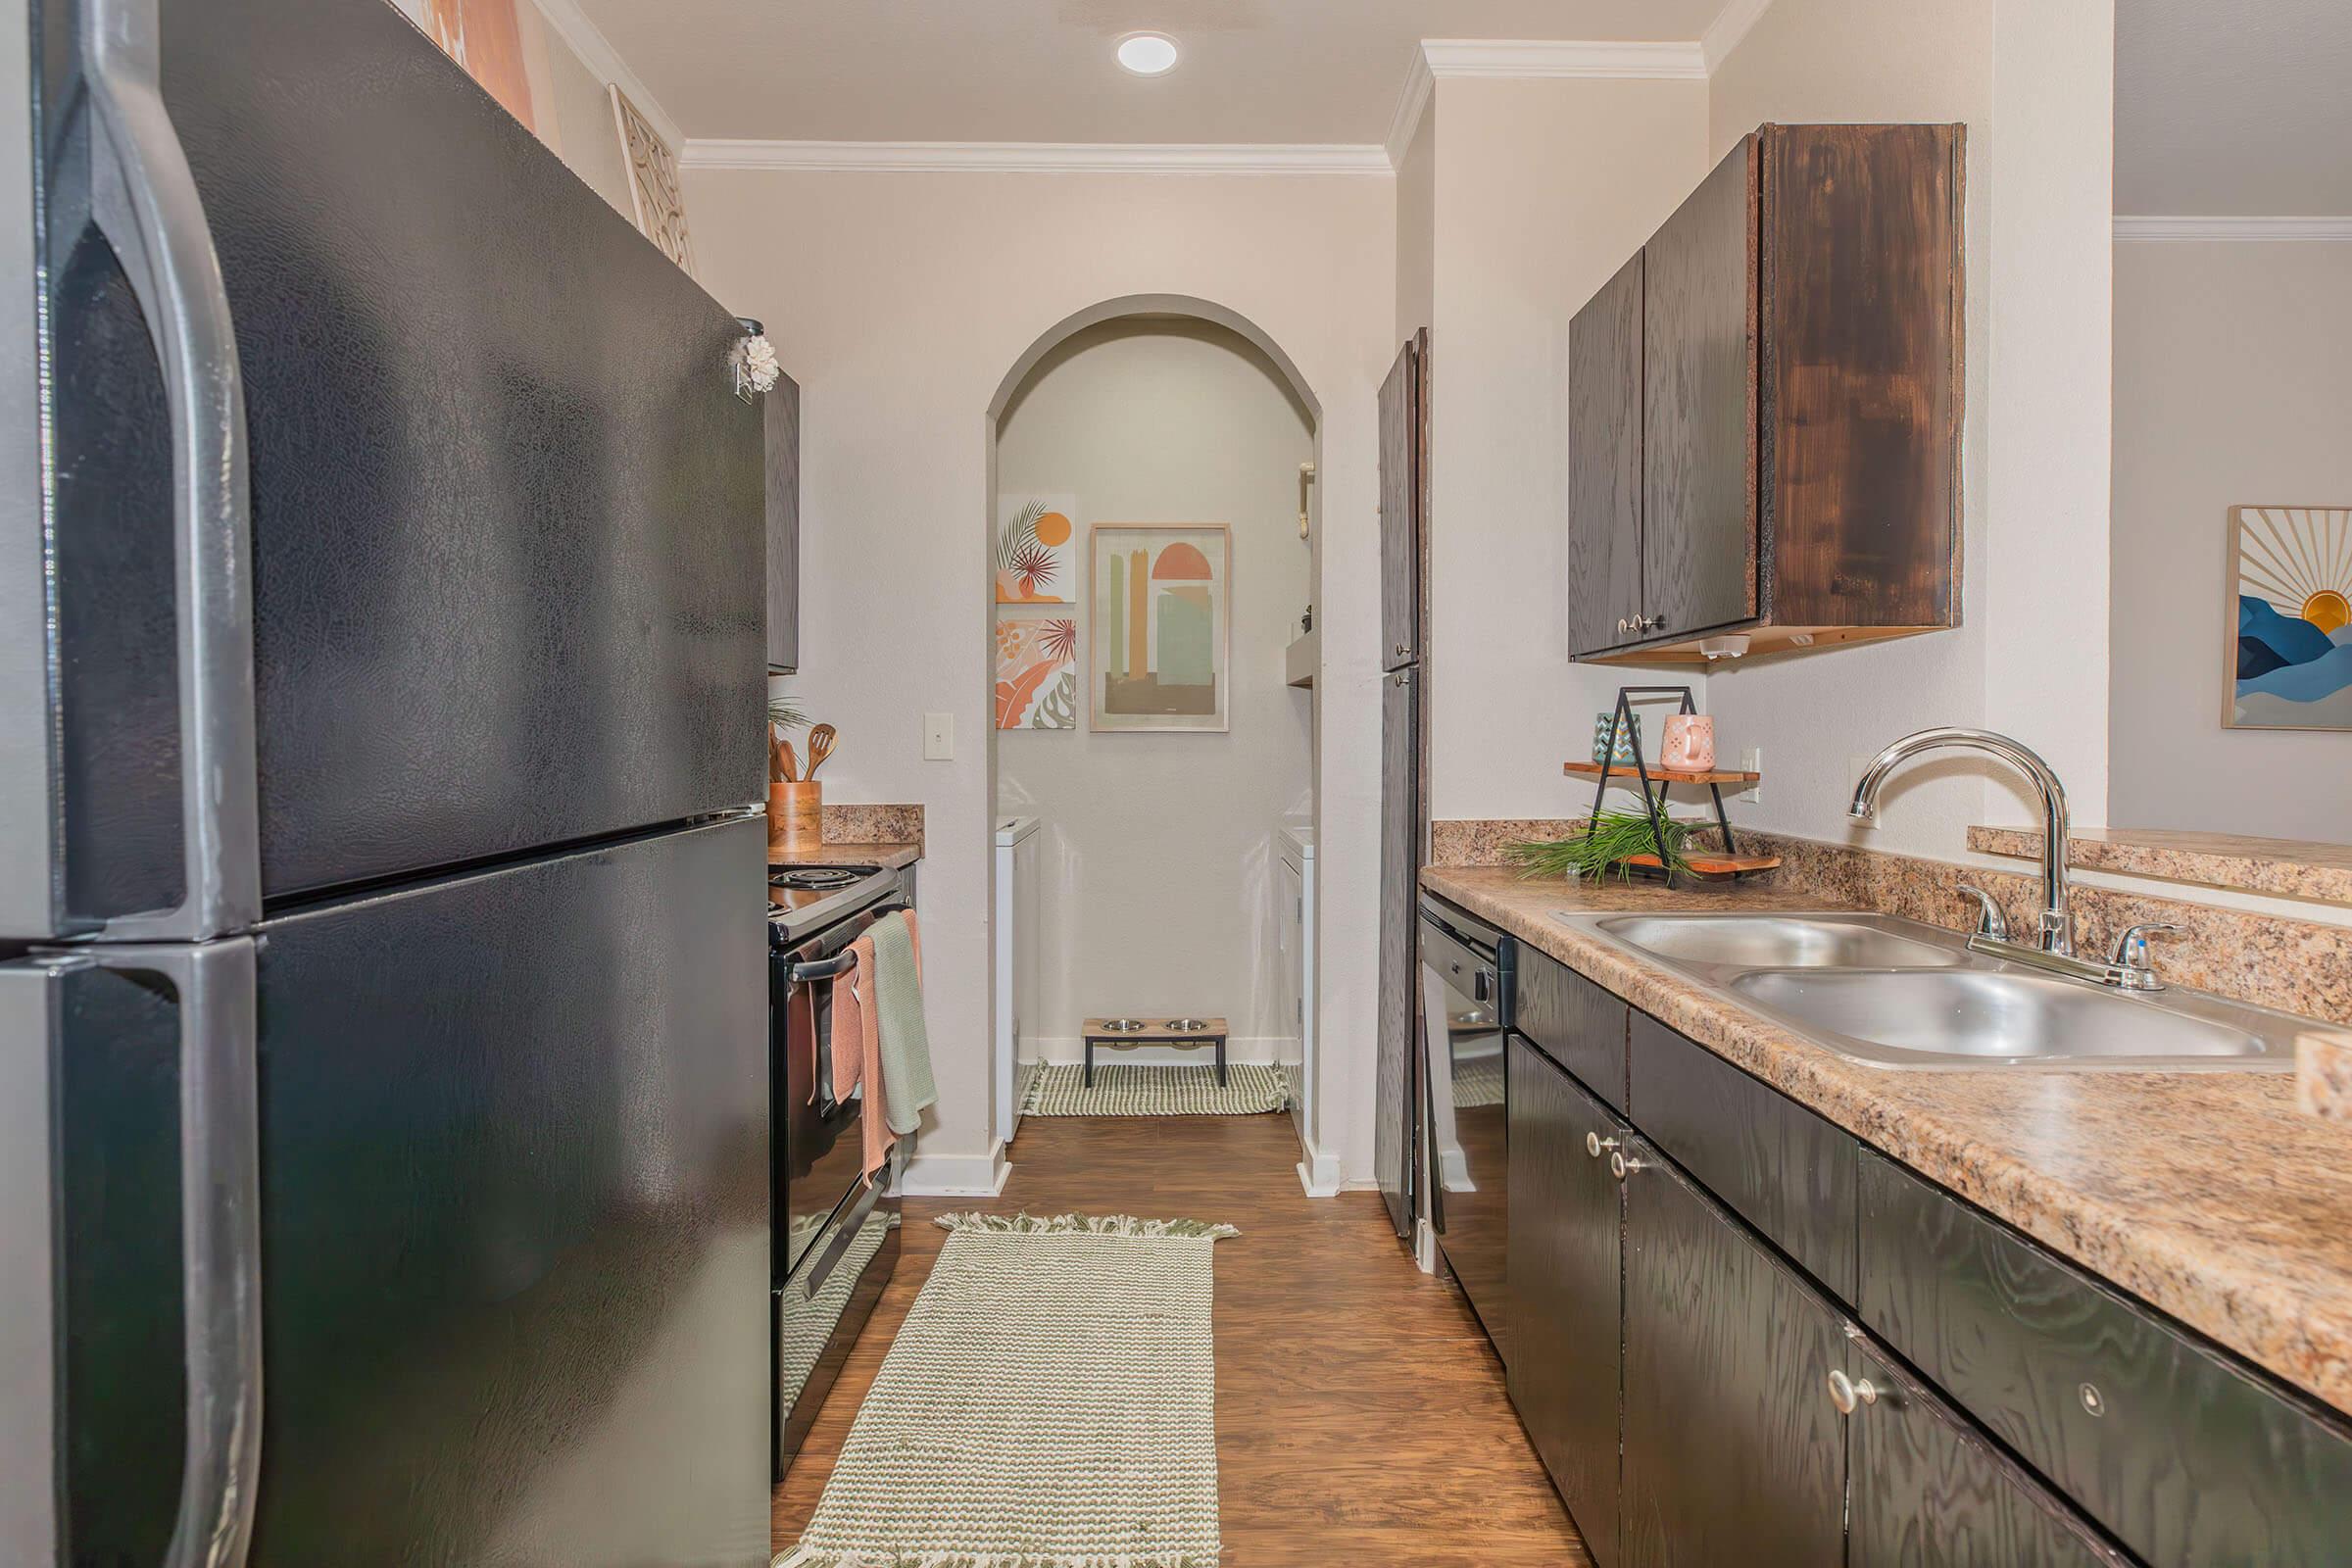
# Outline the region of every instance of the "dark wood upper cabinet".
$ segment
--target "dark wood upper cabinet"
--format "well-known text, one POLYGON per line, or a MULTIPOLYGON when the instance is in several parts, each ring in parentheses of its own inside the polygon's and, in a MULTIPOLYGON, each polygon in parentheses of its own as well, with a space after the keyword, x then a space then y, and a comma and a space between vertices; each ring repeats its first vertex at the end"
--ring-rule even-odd
POLYGON ((1696 662, 1701 636, 1742 632, 1754 654, 1947 629, 1959 620, 1964 126, 1936 124, 1766 125, 1740 142, 1648 242, 1635 268, 1639 347, 1626 345, 1628 275, 1623 270, 1575 317, 1570 335, 1571 635, 1579 656, 1620 662, 1696 662), (1639 491, 1629 506, 1623 476, 1639 472, 1639 491))
POLYGON ((1740 142, 1650 240, 1644 251, 1642 433, 1640 546, 1642 637, 1668 631, 1686 634, 1752 618, 1757 608, 1755 564, 1745 542, 1754 513, 1757 450, 1755 330, 1759 274, 1755 263, 1758 137, 1740 142))
POLYGON ((1614 645, 1632 638, 1630 618, 1641 602, 1641 531, 1642 473, 1642 340, 1644 256, 1638 252, 1573 319, 1569 344, 1571 550, 1569 614, 1579 650, 1614 645))
POLYGON ((799 566, 800 500, 800 387, 789 375, 781 375, 773 388, 763 396, 767 538, 766 570, 767 627, 767 661, 770 672, 787 673, 797 670, 800 622, 799 566))

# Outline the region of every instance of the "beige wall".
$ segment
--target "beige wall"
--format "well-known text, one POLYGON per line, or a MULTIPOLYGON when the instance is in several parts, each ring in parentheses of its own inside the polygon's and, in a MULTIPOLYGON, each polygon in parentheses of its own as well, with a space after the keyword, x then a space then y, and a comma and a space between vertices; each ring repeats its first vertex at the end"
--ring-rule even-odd
POLYGON ((623 216, 634 221, 627 171, 605 80, 588 67, 558 30, 544 20, 536 6, 524 1, 517 10, 525 30, 526 58, 531 54, 531 33, 544 40, 534 57, 545 62, 544 72, 533 74, 537 129, 578 176, 623 216))
POLYGON ((685 182, 705 284, 736 310, 762 318, 804 392, 804 671, 793 688, 844 734, 825 780, 836 799, 924 803, 930 849, 921 870, 929 1014, 942 1096, 921 1143, 934 1171, 984 1169, 989 1151, 987 900, 991 803, 986 512, 993 437, 987 415, 1001 381, 1039 338, 1070 315, 1106 299, 1158 291, 1212 300, 1252 321, 1293 359, 1321 406, 1317 615, 1324 646, 1315 741, 1321 875, 1323 1059, 1317 1115, 1347 1175, 1368 1175, 1377 809, 1377 575, 1375 394, 1393 348, 1395 191, 1389 177, 1357 174, 1229 176, 778 172, 688 170, 685 182), (924 762, 920 734, 926 710, 955 715, 956 759, 924 762))
MULTIPOLYGON (((1765 121, 1958 121, 1969 125, 1963 625, 1952 632, 1715 668, 1706 684, 1724 757, 1760 746, 1765 776, 1760 803, 1734 805, 1734 821, 1833 841, 1850 836, 1843 809, 1854 764, 1899 735, 1934 724, 1990 725, 2042 750, 2070 786, 2078 822, 2098 820, 2105 801, 2108 227, 2112 24, 2111 0, 1928 0, 1892 7, 1876 0, 1775 0, 1710 82, 1711 158, 1765 121)), ((1878 848, 1961 858, 1972 821, 2028 819, 2027 804, 2005 771, 1957 755, 1905 768, 1884 795, 1881 825, 1859 835, 1878 848)))
POLYGON ((1437 165, 1435 148, 1438 115, 1432 95, 1396 170, 1396 241, 1395 336, 1398 346, 1432 323, 1437 165))
POLYGON ((2352 843, 2352 734, 2224 729, 2224 645, 2231 627, 2228 509, 2234 504, 2352 505, 2352 244, 2125 242, 2116 245, 2111 820, 2123 826, 2199 829, 2352 843))
MULTIPOLYGON (((1223 522, 1231 527, 1230 731, 1225 734, 1102 733, 1076 731, 1004 730, 997 736, 997 813, 1040 816, 1040 1012, 1026 1022, 1049 1059, 1076 1059, 1085 1015, 1191 1013, 1228 1018, 1236 1060, 1297 1059, 1296 1032, 1271 966, 1275 825, 1310 809, 1311 697, 1285 684, 1283 657, 1310 592, 1310 552, 1297 529, 1298 466, 1313 455, 1313 428, 1274 366, 1237 334, 1205 323, 1131 318, 1082 330, 1031 373, 999 426, 998 481, 1001 498, 1073 495, 1075 522, 1223 522)), ((1081 627, 1081 691, 1088 685, 1094 631, 1086 536, 1080 532, 1072 615, 1081 627)))
POLYGON ((1573 315, 1642 244, 1705 172, 1706 86, 1694 81, 1443 78, 1436 83, 1430 670, 1434 817, 1546 817, 1589 807, 1562 777, 1561 762, 1587 750, 1592 711, 1610 704, 1623 673, 1570 662, 1565 606, 1571 540, 1567 526, 1567 332, 1573 315))

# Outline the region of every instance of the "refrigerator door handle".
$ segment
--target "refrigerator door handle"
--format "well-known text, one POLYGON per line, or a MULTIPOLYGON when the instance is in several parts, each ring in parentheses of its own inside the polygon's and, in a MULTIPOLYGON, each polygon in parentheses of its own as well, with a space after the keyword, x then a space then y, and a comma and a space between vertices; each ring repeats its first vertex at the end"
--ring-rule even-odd
POLYGON ((59 998, 51 965, 35 960, 0 963, 0 1254, 9 1261, 0 1271, 0 1561, 44 1565, 57 1563, 61 1525, 55 1397, 57 1252, 56 1246, 53 1063, 59 998))
POLYGON ((178 906, 111 918, 99 934, 117 941, 202 940, 251 924, 261 913, 246 426, 239 362, 229 302, 193 173, 165 105, 160 83, 158 0, 83 0, 79 52, 93 113, 92 217, 120 260, 147 320, 162 370, 172 425, 178 663, 177 690, 185 879, 178 906))
POLYGON ((40 975, 52 999, 57 976, 88 968, 162 978, 176 994, 178 1026, 181 1245, 186 1401, 180 1495, 165 1568, 240 1568, 246 1561, 255 1506, 262 1435, 261 1262, 255 947, 251 938, 237 937, 200 946, 123 945, 52 950, 14 967, 40 975))

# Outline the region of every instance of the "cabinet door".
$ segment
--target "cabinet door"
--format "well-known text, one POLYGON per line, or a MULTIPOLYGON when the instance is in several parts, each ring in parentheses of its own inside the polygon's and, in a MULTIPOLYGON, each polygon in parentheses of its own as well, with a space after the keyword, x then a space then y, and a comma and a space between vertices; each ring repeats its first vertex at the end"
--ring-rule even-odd
POLYGON ((1414 1073, 1417 968, 1414 958, 1415 887, 1420 858, 1418 755, 1418 675, 1405 668, 1383 677, 1382 825, 1376 1092, 1374 1141, 1375 1179, 1399 1236, 1410 1236, 1416 1199, 1411 1177, 1419 1093, 1414 1073))
POLYGON ((1396 669, 1420 658, 1421 579, 1426 417, 1424 365, 1426 330, 1402 346, 1379 394, 1381 540, 1382 544, 1382 668, 1396 669))
POLYGON ((1619 1423, 1621 1295, 1621 1190, 1606 1161, 1612 1143, 1592 1153, 1587 1139, 1623 1141, 1623 1126, 1573 1079, 1515 1034, 1508 1037, 1507 1277, 1514 1346, 1507 1373, 1512 1402, 1596 1563, 1608 1568, 1618 1561, 1619 1423))
POLYGON ((800 387, 789 375, 782 375, 762 400, 765 434, 767 554, 766 558, 767 662, 770 671, 796 671, 799 654, 800 387))
POLYGON ((1647 1146, 1633 1142, 1625 1176, 1622 1556, 1628 1565, 1836 1564, 1843 1553, 1845 1431, 1826 1393, 1828 1375, 1845 1353, 1840 1316, 1792 1272, 1647 1146))
POLYGON ((2102 1540, 2063 1499, 1928 1390, 1863 1340, 1849 1346, 1844 1369, 1867 1396, 1849 1415, 1849 1528, 1847 1568, 2002 1568, 2019 1563, 2040 1568, 2129 1568, 2131 1559, 2102 1540))
POLYGON ((1643 279, 1643 419, 1641 546, 1643 605, 1648 635, 1681 636, 1752 617, 1757 612, 1757 362, 1755 354, 1759 275, 1755 251, 1758 220, 1756 138, 1744 138, 1654 235, 1645 249, 1643 279))
POLYGON ((1639 253, 1573 318, 1569 342, 1569 536, 1570 558, 1569 613, 1572 646, 1578 654, 1604 650, 1636 638, 1630 622, 1643 612, 1640 574, 1642 475, 1642 336, 1644 258, 1639 253))

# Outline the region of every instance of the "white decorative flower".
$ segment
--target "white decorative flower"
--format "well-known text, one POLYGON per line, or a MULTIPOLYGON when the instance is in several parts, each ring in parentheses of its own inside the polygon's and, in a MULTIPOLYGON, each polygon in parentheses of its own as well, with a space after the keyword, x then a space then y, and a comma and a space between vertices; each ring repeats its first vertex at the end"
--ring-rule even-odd
POLYGON ((752 388, 760 393, 766 393, 774 387, 781 375, 780 363, 773 345, 763 333, 745 338, 741 351, 741 361, 745 376, 752 388))

